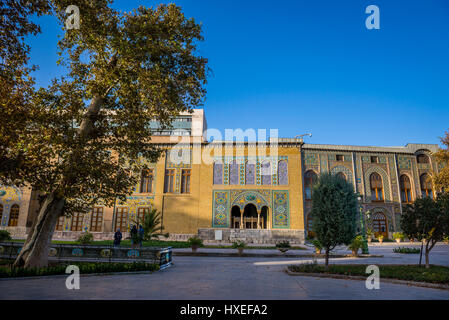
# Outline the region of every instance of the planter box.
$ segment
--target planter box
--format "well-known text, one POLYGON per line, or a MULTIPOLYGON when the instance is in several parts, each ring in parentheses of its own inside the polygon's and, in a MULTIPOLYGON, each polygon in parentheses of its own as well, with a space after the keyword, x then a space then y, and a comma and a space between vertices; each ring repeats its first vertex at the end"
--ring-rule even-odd
MULTIPOLYGON (((147 247, 138 248, 120 247, 92 245, 82 245, 56 244, 50 246, 49 255, 49 261, 58 261, 97 262, 146 262, 158 264, 161 270, 172 265, 172 247, 161 248, 147 247)), ((23 246, 23 243, 13 242, 0 242, 0 258, 15 259, 23 246)))

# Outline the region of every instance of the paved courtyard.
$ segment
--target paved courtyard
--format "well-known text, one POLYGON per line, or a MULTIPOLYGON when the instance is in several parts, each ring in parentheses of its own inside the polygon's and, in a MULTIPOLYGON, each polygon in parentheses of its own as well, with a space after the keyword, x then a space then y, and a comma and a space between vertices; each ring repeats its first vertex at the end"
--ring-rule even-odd
MULTIPOLYGON (((415 287, 381 282, 380 290, 366 290, 364 281, 292 276, 287 275, 284 271, 287 264, 302 263, 310 259, 266 258, 202 257, 174 257, 174 267, 151 274, 136 274, 81 277, 80 290, 67 290, 65 286, 65 276, 30 279, 0 280, 0 299, 184 299, 188 300, 201 299, 346 299, 449 299, 449 291, 445 290, 415 287)), ((386 254, 384 258, 373 258, 363 259, 343 258, 335 259, 332 263, 416 263, 418 255, 401 255, 390 253, 394 245, 370 247, 372 253, 386 254)), ((433 250, 431 263, 449 265, 449 246, 440 245, 433 250)))

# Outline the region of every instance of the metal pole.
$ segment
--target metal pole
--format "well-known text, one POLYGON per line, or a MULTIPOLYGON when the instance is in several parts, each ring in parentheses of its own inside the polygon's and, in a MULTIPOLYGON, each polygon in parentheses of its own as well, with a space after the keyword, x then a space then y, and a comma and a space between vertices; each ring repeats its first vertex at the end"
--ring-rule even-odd
POLYGON ((363 209, 361 203, 360 204, 360 218, 362 235, 363 239, 362 254, 369 254, 368 244, 367 243, 365 225, 364 220, 364 216, 363 209))

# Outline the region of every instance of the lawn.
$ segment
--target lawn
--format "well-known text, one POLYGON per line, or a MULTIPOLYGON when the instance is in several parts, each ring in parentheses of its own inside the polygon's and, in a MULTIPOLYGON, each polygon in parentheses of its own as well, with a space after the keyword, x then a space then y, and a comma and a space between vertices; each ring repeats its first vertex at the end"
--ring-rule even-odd
MULTIPOLYGON (((380 272, 380 278, 385 278, 423 282, 449 284, 449 267, 432 265, 429 269, 415 265, 378 265, 380 272)), ((310 264, 305 264, 301 265, 292 265, 287 268, 292 272, 315 273, 320 273, 346 275, 363 276, 367 276, 369 275, 365 272, 368 265, 330 265, 327 270, 324 265, 310 264)))

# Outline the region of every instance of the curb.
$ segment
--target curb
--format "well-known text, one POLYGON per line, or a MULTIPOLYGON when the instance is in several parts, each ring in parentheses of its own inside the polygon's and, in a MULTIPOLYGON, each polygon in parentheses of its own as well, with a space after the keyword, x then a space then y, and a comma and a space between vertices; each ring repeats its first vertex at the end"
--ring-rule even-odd
MULTIPOLYGON (((270 257, 279 258, 321 258, 319 259, 325 258, 325 255, 305 254, 283 254, 285 255, 278 254, 262 253, 258 254, 254 253, 246 253, 240 254, 236 253, 216 252, 187 252, 173 251, 173 256, 185 256, 208 257, 257 257, 266 258, 270 257)), ((375 257, 382 258, 384 255, 360 255, 356 258, 371 258, 375 257)), ((347 255, 332 255, 328 258, 344 258, 349 257, 353 258, 355 257, 349 254, 347 255)))
MULTIPOLYGON (((313 273, 293 272, 287 269, 286 267, 285 271, 288 275, 293 276, 304 276, 309 277, 328 278, 348 280, 361 280, 365 281, 367 278, 363 276, 353 276, 337 274, 313 273)), ((398 284, 410 286, 414 286, 428 288, 445 290, 449 290, 449 285, 433 283, 412 281, 386 278, 379 279, 383 282, 388 283, 398 284)))

